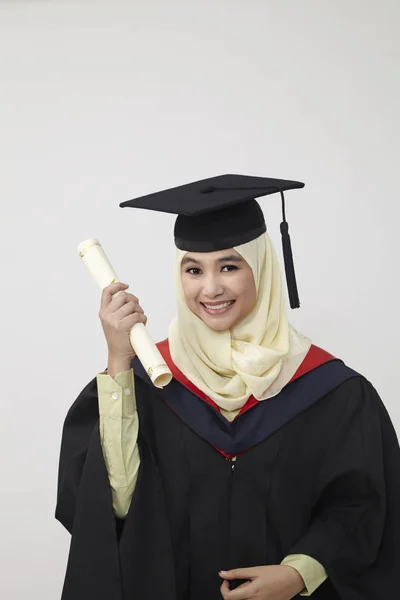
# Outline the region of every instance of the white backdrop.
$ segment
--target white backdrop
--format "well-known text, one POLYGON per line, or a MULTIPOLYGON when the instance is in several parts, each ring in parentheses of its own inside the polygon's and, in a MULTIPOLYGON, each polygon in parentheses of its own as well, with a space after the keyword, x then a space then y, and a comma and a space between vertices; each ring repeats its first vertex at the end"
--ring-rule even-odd
MULTIPOLYGON (((302 307, 291 315, 295 326, 369 378, 379 390, 400 432, 400 411, 398 391, 399 347, 398 218, 400 74, 399 0, 291 0, 107 1, 77 2, 0 0, 1 318, 1 479, 0 596, 5 599, 59 599, 70 537, 53 518, 60 433, 66 411, 84 385, 106 366, 106 347, 98 317, 99 293, 75 252, 79 241, 98 236, 122 280, 128 281, 148 314, 150 331, 156 339, 164 338, 175 307, 171 282, 174 251, 172 237, 173 217, 118 208, 119 202, 144 193, 227 172, 305 180, 307 188, 286 194, 302 307)), ((271 234, 280 256, 279 198, 262 201, 271 234)))

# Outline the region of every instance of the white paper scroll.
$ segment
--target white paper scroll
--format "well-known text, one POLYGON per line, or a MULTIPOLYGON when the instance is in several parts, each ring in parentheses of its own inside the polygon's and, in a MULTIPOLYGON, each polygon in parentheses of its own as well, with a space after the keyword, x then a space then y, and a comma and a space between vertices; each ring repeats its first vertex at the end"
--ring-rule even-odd
MULTIPOLYGON (((130 339, 133 349, 146 371, 154 385, 161 389, 171 381, 172 375, 160 352, 151 338, 146 328, 143 323, 137 323, 133 327, 130 333, 130 339)), ((102 290, 109 285, 119 281, 101 245, 97 239, 90 239, 81 243, 77 248, 79 255, 91 274, 98 287, 102 290)))

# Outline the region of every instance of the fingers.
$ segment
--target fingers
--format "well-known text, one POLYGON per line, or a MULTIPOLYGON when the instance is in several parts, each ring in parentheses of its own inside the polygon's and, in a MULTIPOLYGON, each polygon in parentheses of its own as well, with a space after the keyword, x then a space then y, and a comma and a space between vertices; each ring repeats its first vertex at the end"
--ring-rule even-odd
POLYGON ((224 600, 228 599, 227 598, 227 595, 230 591, 229 587, 229 583, 226 581, 224 581, 221 586, 220 589, 221 595, 224 600))
POLYGON ((114 295, 127 289, 130 286, 121 282, 117 282, 105 287, 103 290, 101 300, 101 307, 100 309, 102 313, 110 303, 114 295))
POLYGON ((108 286, 103 290, 99 315, 101 321, 104 328, 118 332, 129 332, 133 325, 140 322, 146 325, 147 319, 137 297, 125 291, 129 286, 121 282, 117 282, 108 286))
POLYGON ((108 286, 103 290, 102 295, 99 316, 106 339, 110 357, 134 358, 135 354, 130 338, 130 333, 133 327, 140 322, 146 325, 147 319, 137 297, 127 292, 128 285, 121 282, 117 282, 108 286))
POLYGON ((221 594, 224 600, 246 600, 251 598, 255 590, 255 586, 252 580, 254 580, 258 575, 258 571, 257 567, 252 567, 250 568, 240 568, 227 571, 220 571, 219 574, 221 578, 225 580, 221 586, 221 594), (235 589, 231 591, 229 582, 233 580, 249 580, 239 586, 235 589))
POLYGON ((130 332, 131 328, 137 323, 143 323, 145 326, 147 323, 147 317, 141 313, 136 312, 129 315, 118 322, 116 326, 116 331, 121 331, 130 332))
POLYGON ((118 308, 112 308, 112 304, 110 304, 108 309, 104 312, 111 315, 116 318, 121 319, 134 313, 138 313, 145 314, 142 308, 136 301, 132 300, 128 300, 125 304, 123 304, 118 308))
POLYGON ((137 306, 136 310, 139 312, 143 312, 139 305, 139 301, 137 297, 125 291, 128 286, 127 284, 117 283, 104 288, 102 295, 99 313, 100 315, 104 314, 113 313, 126 304, 132 302, 137 306))
POLYGON ((229 581, 225 580, 222 584, 220 589, 222 598, 225 600, 250 600, 254 595, 255 590, 253 582, 247 582, 241 585, 234 590, 229 590, 229 581))
POLYGON ((139 301, 137 297, 124 291, 121 291, 114 295, 111 300, 110 304, 106 308, 104 312, 109 312, 111 313, 116 311, 122 306, 130 302, 133 302, 135 306, 139 306, 139 301))
POLYGON ((133 304, 130 303, 120 308, 119 310, 113 313, 103 314, 102 323, 106 326, 117 332, 129 332, 135 324, 140 322, 146 324, 147 322, 147 318, 144 314, 142 309, 137 310, 133 304))
POLYGON ((226 580, 239 579, 245 580, 248 579, 254 579, 258 574, 257 567, 252 567, 250 568, 240 568, 227 571, 220 571, 219 573, 220 577, 226 580))

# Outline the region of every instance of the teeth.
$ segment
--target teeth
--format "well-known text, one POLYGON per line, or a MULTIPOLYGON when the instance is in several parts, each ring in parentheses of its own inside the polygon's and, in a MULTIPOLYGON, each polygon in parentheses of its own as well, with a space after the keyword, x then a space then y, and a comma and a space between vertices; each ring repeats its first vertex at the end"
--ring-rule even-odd
POLYGON ((225 308, 232 304, 232 301, 231 301, 217 305, 210 306, 206 304, 203 305, 209 310, 220 310, 225 308))

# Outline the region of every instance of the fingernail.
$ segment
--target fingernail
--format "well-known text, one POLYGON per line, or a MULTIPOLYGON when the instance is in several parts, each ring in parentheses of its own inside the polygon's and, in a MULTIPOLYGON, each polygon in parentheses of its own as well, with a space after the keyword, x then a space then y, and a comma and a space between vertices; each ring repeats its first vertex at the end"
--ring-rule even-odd
POLYGON ((228 574, 226 571, 219 571, 219 574, 225 576, 228 574))

